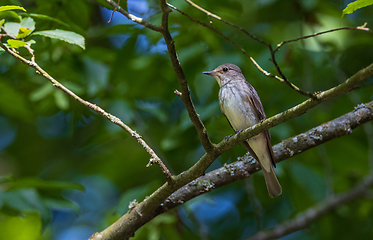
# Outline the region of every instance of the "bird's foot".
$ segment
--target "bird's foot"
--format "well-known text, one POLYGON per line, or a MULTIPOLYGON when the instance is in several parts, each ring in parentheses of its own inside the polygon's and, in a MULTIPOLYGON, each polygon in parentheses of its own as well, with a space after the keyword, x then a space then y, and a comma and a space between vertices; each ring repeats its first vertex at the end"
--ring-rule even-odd
POLYGON ((227 141, 234 135, 232 134, 230 135, 225 137, 226 142, 227 141))
POLYGON ((246 129, 242 129, 238 131, 237 130, 236 134, 240 134, 241 132, 245 130, 246 129))
MULTIPOLYGON (((234 135, 232 134, 230 135, 225 137, 226 142, 227 141, 234 135)), ((246 129, 242 129, 238 131, 237 130, 236 135, 240 134, 243 130, 244 130, 246 129)))

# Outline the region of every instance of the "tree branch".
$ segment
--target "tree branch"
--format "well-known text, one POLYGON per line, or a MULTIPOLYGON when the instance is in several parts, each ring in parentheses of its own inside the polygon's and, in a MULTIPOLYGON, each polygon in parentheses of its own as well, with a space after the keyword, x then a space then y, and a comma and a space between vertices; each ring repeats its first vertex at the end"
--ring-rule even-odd
MULTIPOLYGON (((171 8, 179 12, 193 21, 199 24, 212 30, 222 36, 236 47, 241 50, 241 52, 249 58, 253 63, 265 76, 274 78, 283 83, 284 83, 297 92, 307 97, 314 99, 316 98, 314 94, 307 92, 303 91, 298 87, 289 81, 283 73, 276 61, 275 54, 284 44, 301 40, 336 31, 345 30, 360 30, 369 32, 373 32, 368 28, 366 28, 367 23, 361 26, 357 27, 343 27, 329 30, 293 39, 288 40, 280 43, 274 50, 271 45, 253 35, 243 28, 228 21, 204 9, 190 0, 184 0, 189 4, 200 11, 206 14, 209 18, 212 17, 226 24, 239 30, 254 40, 268 47, 269 49, 271 58, 270 59, 275 66, 276 70, 281 77, 270 73, 261 68, 259 64, 242 48, 236 43, 224 35, 214 27, 207 24, 201 22, 181 11, 172 5, 168 4, 171 8)), ((211 25, 212 25, 211 19, 210 21, 211 25)))
MULTIPOLYGON (((303 91, 295 85, 289 81, 286 77, 282 72, 275 59, 275 53, 272 48, 271 44, 267 43, 264 41, 258 38, 243 28, 228 21, 206 10, 194 3, 190 0, 184 0, 188 3, 200 11, 205 13, 208 17, 212 17, 226 24, 239 30, 254 40, 268 47, 271 55, 271 59, 270 59, 275 66, 277 71, 281 77, 273 74, 268 74, 268 72, 262 69, 256 61, 245 52, 247 51, 242 51, 242 48, 231 40, 229 40, 232 44, 239 48, 245 55, 249 57, 249 58, 258 69, 265 75, 276 79, 282 83, 284 83, 297 92, 305 96, 310 98, 314 98, 314 95, 311 93, 303 91)), ((185 15, 194 21, 193 18, 184 13, 181 14, 185 15)), ((197 20, 196 22, 204 26, 209 26, 206 24, 202 24, 197 20)), ((219 32, 213 27, 208 27, 216 32, 219 32)), ((175 9, 181 13, 182 12, 181 11, 172 6, 175 9)), ((212 23, 211 19, 210 21, 211 25, 212 23)), ((223 35, 220 32, 219 35, 223 35)))
POLYGON ((307 111, 323 102, 348 92, 357 88, 359 83, 364 80, 373 75, 373 63, 356 73, 344 82, 337 86, 325 91, 322 91, 315 95, 316 99, 308 99, 294 107, 287 110, 269 118, 231 137, 230 137, 228 141, 222 140, 217 146, 217 151, 224 152, 232 146, 236 145, 245 140, 260 133, 261 132, 271 127, 276 126, 281 123, 301 115, 307 112, 307 111))
MULTIPOLYGON (((336 138, 347 135, 352 133, 352 130, 368 122, 373 120, 373 101, 363 104, 361 104, 352 111, 340 117, 328 122, 322 124, 308 131, 282 141, 280 143, 273 146, 275 162, 279 162, 292 157, 312 148, 316 147, 336 138)), ((198 178, 179 189, 169 197, 165 201, 161 206, 159 214, 165 212, 194 198, 205 193, 231 183, 248 177, 252 174, 260 170, 260 164, 248 153, 237 161, 210 172, 198 178)))
MULTIPOLYGON (((173 178, 171 173, 163 163, 154 151, 142 138, 138 133, 125 124, 117 117, 109 113, 108 113, 98 106, 89 102, 84 100, 56 80, 51 76, 34 61, 34 55, 32 55, 32 60, 25 59, 17 53, 8 48, 2 43, 0 41, 0 47, 4 49, 8 53, 15 58, 19 60, 23 63, 35 69, 38 74, 39 74, 48 80, 57 88, 61 90, 71 97, 84 106, 89 108, 103 116, 126 131, 128 133, 142 146, 151 157, 149 164, 146 166, 149 166, 155 163, 159 166, 167 180, 171 182, 173 178)), ((32 49, 28 46, 28 50, 32 49)))
POLYGON ((362 196, 366 195, 373 184, 373 176, 369 175, 360 183, 350 190, 344 193, 329 197, 324 201, 309 209, 295 218, 275 227, 272 229, 267 231, 263 231, 258 233, 248 240, 267 240, 280 238, 287 235, 291 233, 305 228, 309 225, 314 221, 334 209, 344 204, 357 199, 362 196))
MULTIPOLYGON (((271 127, 279 124, 290 119, 301 115, 311 108, 329 99, 333 98, 356 88, 356 84, 373 75, 373 63, 366 68, 361 70, 357 73, 338 86, 326 91, 320 92, 315 100, 310 99, 294 107, 272 117, 231 137, 228 141, 224 140, 218 144, 214 151, 207 152, 201 157, 199 161, 186 171, 176 176, 172 185, 166 183, 158 189, 149 197, 135 206, 113 224, 101 232, 94 235, 89 239, 94 240, 106 240, 127 239, 133 235, 137 229, 162 212, 162 206, 166 205, 166 201, 174 192, 188 183, 203 175, 204 172, 220 154, 243 141, 271 127)), ((294 151, 284 151, 280 152, 287 158, 295 155, 300 150, 294 151)), ((212 189, 213 185, 206 183, 202 187, 212 189)), ((229 172, 234 174, 237 168, 229 172)), ((368 109, 372 110, 372 106, 368 105, 368 109)), ((248 176, 244 172, 243 175, 248 176)))
POLYGON ((274 53, 278 51, 285 44, 297 41, 306 39, 324 34, 342 30, 357 30, 366 31, 372 33, 373 33, 373 31, 366 27, 367 23, 365 23, 361 26, 355 27, 343 27, 329 30, 316 33, 309 35, 303 36, 298 38, 287 40, 282 42, 277 45, 276 49, 273 50, 274 53))
POLYGON ((160 0, 160 4, 162 11, 162 24, 161 22, 162 31, 161 32, 165 40, 172 65, 177 77, 179 84, 181 88, 181 98, 185 106, 189 116, 196 129, 201 140, 202 145, 207 153, 211 151, 215 148, 214 147, 209 138, 205 127, 198 115, 195 108, 190 95, 190 90, 187 83, 185 76, 178 59, 173 39, 168 29, 168 18, 170 10, 167 4, 166 0, 160 0))
POLYGON ((125 16, 130 20, 154 31, 161 32, 161 26, 152 24, 149 22, 128 12, 122 8, 112 0, 106 0, 107 3, 114 7, 115 11, 117 11, 121 13, 125 16))

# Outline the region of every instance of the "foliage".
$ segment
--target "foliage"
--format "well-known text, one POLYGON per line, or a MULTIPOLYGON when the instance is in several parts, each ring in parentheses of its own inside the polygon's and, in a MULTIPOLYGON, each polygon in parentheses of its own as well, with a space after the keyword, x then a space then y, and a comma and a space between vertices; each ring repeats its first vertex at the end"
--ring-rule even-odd
POLYGON ((342 17, 346 14, 350 14, 357 10, 358 9, 369 6, 373 4, 373 1, 371 0, 357 0, 353 2, 347 5, 347 6, 342 12, 342 17))
MULTIPOLYGON (((29 67, 16 61, 6 53, 0 54, 0 190, 0 239, 73 239, 86 239, 96 231, 102 230, 128 210, 128 204, 134 200, 141 201, 165 182, 164 177, 155 166, 145 168, 150 157, 130 136, 107 120, 85 108, 53 86, 29 67)), ((194 128, 179 97, 172 92, 179 87, 161 35, 136 24, 116 12, 111 22, 107 23, 112 12, 93 1, 65 1, 23 1, 21 6, 0 6, 0 24, 17 39, 1 38, 1 42, 18 49, 20 53, 29 58, 30 54, 21 44, 32 45, 37 63, 67 87, 83 98, 100 106, 136 130, 162 158, 173 173, 178 174, 192 166, 204 152, 194 128)), ((368 123, 349 136, 338 139, 279 164, 276 171, 283 188, 283 195, 274 199, 269 199, 261 174, 255 174, 246 180, 234 183, 190 201, 177 209, 159 216, 136 232, 135 239, 241 239, 285 221, 326 198, 330 194, 346 191, 372 170, 372 124, 368 123)), ((283 111, 306 99, 286 86, 260 73, 242 53, 213 32, 196 24, 175 11, 170 14, 170 29, 175 41, 179 59, 189 84, 193 100, 213 142, 218 142, 233 132, 220 112, 217 100, 218 85, 200 73, 226 62, 235 63, 241 67, 246 77, 258 91, 268 117, 283 111)), ((341 19, 341 2, 316 0, 308 1, 225 1, 208 0, 196 2, 201 6, 274 45, 286 40, 341 26, 359 26, 372 20, 372 8, 365 8, 341 19)), ((370 64, 373 51, 372 34, 356 31, 341 31, 285 45, 276 57, 286 76, 301 89, 308 91, 324 90, 340 83, 360 69, 370 64)), ((290 235, 289 239, 339 239, 349 238, 370 239, 373 224, 369 216, 373 215, 373 204, 363 199, 344 206, 315 222, 309 229, 290 235)), ((373 100, 371 78, 360 89, 323 104, 302 116, 270 129, 273 144, 351 111, 357 104, 373 100)), ((243 34, 219 22, 212 20, 216 28, 237 42, 268 71, 275 72, 267 49, 243 34)), ((122 5, 131 13, 154 23, 160 23, 160 10, 157 1, 122 1, 122 5)), ((233 161, 245 153, 244 147, 238 146, 225 153, 211 166, 211 170, 233 161)), ((209 23, 205 15, 183 1, 169 1, 176 7, 202 21, 209 23)), ((3 4, 21 5, 7 0, 3 4)))

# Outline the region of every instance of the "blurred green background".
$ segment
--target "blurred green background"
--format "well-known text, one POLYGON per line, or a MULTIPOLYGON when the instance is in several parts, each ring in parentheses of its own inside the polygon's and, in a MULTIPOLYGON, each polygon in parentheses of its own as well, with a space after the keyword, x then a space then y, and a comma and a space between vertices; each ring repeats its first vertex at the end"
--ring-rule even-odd
MULTIPOLYGON (((84 107, 54 87, 31 68, 4 53, 0 57, 0 239, 36 240, 40 239, 73 240, 88 239, 95 231, 101 231, 127 211, 129 202, 135 199, 140 201, 164 183, 164 178, 156 166, 145 168, 150 156, 126 132, 102 117, 84 107)), ((56 79, 84 99, 96 104, 119 118, 139 133, 164 161, 174 174, 178 174, 192 166, 204 152, 196 132, 188 117, 182 101, 172 92, 179 87, 161 35, 132 22, 117 12, 109 24, 111 11, 99 5, 104 0, 38 0, 34 1, 2 0, 0 5, 19 5, 27 9, 27 13, 43 14, 61 20, 65 24, 34 17, 37 30, 62 29, 76 32, 86 37, 86 50, 67 43, 38 36, 30 37, 38 43, 33 45, 37 63, 56 79)), ((249 179, 234 183, 199 197, 154 219, 136 232, 134 239, 243 239, 251 236, 259 230, 273 227, 321 201, 331 194, 346 191, 373 170, 373 136, 372 123, 367 123, 348 136, 337 139, 278 164, 276 171, 284 193, 275 199, 269 199, 262 174, 256 173, 249 179)), ((268 116, 272 116, 305 100, 305 98, 279 82, 260 73, 242 53, 212 31, 194 23, 175 11, 170 14, 170 30, 174 39, 180 62, 189 84, 194 103, 212 141, 216 143, 233 132, 220 110, 217 99, 218 87, 214 79, 200 73, 224 63, 233 63, 240 66, 246 78, 257 90, 268 116)), ((195 0, 200 6, 243 28, 274 46, 282 41, 325 30, 347 26, 355 27, 367 22, 369 28, 373 23, 373 7, 366 7, 341 19, 342 11, 350 1, 334 0, 281 1, 272 0, 235 1, 231 0, 195 0)), ((373 62, 373 34, 361 31, 339 31, 322 36, 285 45, 276 55, 278 63, 289 80, 305 91, 325 90, 339 84, 356 72, 373 62)), ((371 200, 362 199, 343 206, 314 222, 309 228, 290 235, 283 239, 369 239, 373 236, 373 204, 371 200)), ((272 145, 353 110, 357 104, 372 101, 372 78, 363 83, 361 88, 320 105, 303 115, 271 129, 272 145)), ((214 26, 241 46, 266 70, 275 73, 267 48, 240 32, 213 19, 214 26)), ((157 0, 122 0, 121 5, 131 13, 154 23, 160 23, 161 12, 157 0)), ((214 169, 234 161, 245 153, 243 146, 237 146, 220 156, 210 168, 214 169)), ((180 0, 168 1, 181 10, 208 24, 207 16, 180 0)), ((0 15, 8 21, 19 21, 8 15, 0 15)))

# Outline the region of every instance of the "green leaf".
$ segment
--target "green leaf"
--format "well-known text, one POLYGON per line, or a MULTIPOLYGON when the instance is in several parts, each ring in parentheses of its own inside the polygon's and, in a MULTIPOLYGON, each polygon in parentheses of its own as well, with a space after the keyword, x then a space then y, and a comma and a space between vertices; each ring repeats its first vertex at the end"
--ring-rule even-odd
POLYGON ((0 239, 18 239, 37 240, 41 239, 40 235, 42 230, 41 218, 38 212, 33 211, 31 212, 27 212, 22 215, 24 216, 2 216, 0 227, 0 239))
POLYGON ((39 31, 33 33, 32 35, 38 35, 52 38, 61 40, 67 42, 71 44, 75 44, 82 48, 83 49, 85 49, 85 41, 84 37, 76 33, 69 31, 62 30, 58 29, 55 30, 39 31))
POLYGON ((0 22, 0 27, 5 23, 5 19, 2 19, 0 22))
POLYGON ((21 27, 20 23, 12 22, 8 22, 4 24, 4 28, 7 33, 12 36, 17 36, 19 31, 20 26, 21 27))
POLYGON ((21 10, 26 12, 26 11, 23 7, 12 5, 8 5, 6 6, 0 6, 0 12, 12 10, 21 10))
POLYGON ((5 183, 14 182, 15 178, 14 176, 6 176, 4 177, 0 177, 0 184, 5 183))
POLYGON ((55 91, 54 95, 55 99, 55 102, 58 107, 63 110, 67 110, 69 107, 69 100, 67 96, 64 92, 60 91, 55 91))
POLYGON ((30 94, 30 100, 33 101, 41 101, 39 100, 43 99, 53 92, 55 89, 52 84, 51 84, 48 82, 46 83, 34 91, 30 94))
POLYGON ((342 17, 347 14, 351 14, 352 13, 358 9, 368 6, 373 4, 373 0, 356 0, 356 1, 349 4, 347 6, 343 11, 342 13, 342 17))
POLYGON ((18 36, 17 34, 17 39, 22 38, 24 38, 30 34, 35 28, 35 22, 32 18, 28 17, 26 18, 25 18, 21 21, 18 36))
POLYGON ((26 43, 26 42, 20 40, 8 39, 7 42, 10 48, 17 48, 22 47, 27 44, 26 43))
POLYGON ((19 190, 7 191, 2 194, 3 203, 9 213, 23 213, 38 210, 40 214, 43 224, 45 225, 49 222, 50 218, 50 214, 48 209, 41 197, 35 189, 17 189, 19 190))

